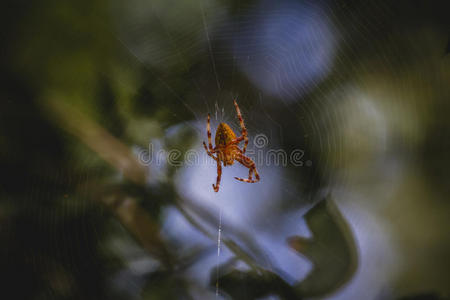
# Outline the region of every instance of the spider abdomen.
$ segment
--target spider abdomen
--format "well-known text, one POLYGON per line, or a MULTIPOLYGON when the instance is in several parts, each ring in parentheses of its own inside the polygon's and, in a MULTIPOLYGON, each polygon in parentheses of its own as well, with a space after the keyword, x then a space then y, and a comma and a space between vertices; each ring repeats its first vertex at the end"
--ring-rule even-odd
POLYGON ((216 147, 223 147, 228 146, 231 142, 232 140, 236 139, 236 135, 230 127, 230 126, 225 123, 220 123, 217 129, 215 137, 215 143, 216 147))

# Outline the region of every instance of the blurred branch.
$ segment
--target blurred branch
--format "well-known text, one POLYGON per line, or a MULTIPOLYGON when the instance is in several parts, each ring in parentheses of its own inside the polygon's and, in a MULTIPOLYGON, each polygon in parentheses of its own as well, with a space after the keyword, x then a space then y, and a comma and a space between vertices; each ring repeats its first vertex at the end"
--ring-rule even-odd
MULTIPOLYGON (((227 246, 231 252, 232 252, 237 256, 251 268, 255 271, 259 272, 261 269, 254 261, 252 257, 238 245, 236 243, 229 239, 222 237, 221 242, 227 246)), ((216 236, 205 228, 198 222, 195 219, 192 215, 188 213, 186 209, 183 208, 181 204, 180 205, 181 200, 179 200, 174 203, 180 212, 186 219, 192 225, 209 238, 216 241, 216 236)))
POLYGON ((171 268, 173 264, 170 254, 164 242, 160 237, 159 232, 159 227, 147 213, 138 204, 133 198, 125 196, 116 197, 113 196, 109 197, 104 197, 100 198, 103 204, 107 205, 121 223, 150 254, 160 259, 160 260, 167 268, 171 268))
POLYGON ((107 131, 88 117, 72 106, 59 99, 52 98, 46 102, 50 118, 69 133, 76 137, 104 160, 123 173, 126 178, 138 184, 145 184, 146 175, 146 171, 143 165, 138 162, 131 152, 130 149, 107 131))
MULTIPOLYGON (((129 148, 92 120, 87 116, 83 114, 74 107, 56 99, 52 99, 47 102, 47 107, 54 122, 68 132, 76 137, 98 155, 111 165, 122 172, 126 178, 135 183, 142 186, 145 184, 145 169, 130 152, 129 148)), ((171 266, 171 261, 169 253, 163 241, 160 237, 158 224, 139 206, 135 199, 120 192, 113 193, 105 189, 101 190, 101 194, 96 197, 102 204, 107 206, 122 224, 150 254, 159 258, 163 264, 167 267, 171 266)), ((92 190, 99 190, 99 186, 94 186, 92 190)))
MULTIPOLYGON (((246 246, 247 252, 251 252, 253 259, 251 260, 267 263, 269 260, 266 253, 262 250, 260 245, 255 241, 252 236, 248 234, 239 227, 231 224, 225 224, 227 229, 226 233, 221 236, 228 236, 240 241, 246 246)), ((214 217, 212 212, 207 208, 183 196, 181 203, 192 212, 193 215, 201 216, 202 221, 206 222, 212 228, 217 228, 218 222, 217 217, 214 217)), ((271 267, 270 263, 269 261, 268 266, 263 267, 271 267)))

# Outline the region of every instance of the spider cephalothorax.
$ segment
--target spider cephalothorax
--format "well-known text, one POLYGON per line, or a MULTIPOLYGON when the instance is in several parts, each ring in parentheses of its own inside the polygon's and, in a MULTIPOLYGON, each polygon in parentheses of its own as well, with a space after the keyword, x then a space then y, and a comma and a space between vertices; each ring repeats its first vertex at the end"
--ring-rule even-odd
POLYGON ((204 147, 208 155, 212 157, 217 163, 217 176, 216 185, 212 185, 215 192, 218 192, 220 183, 222 170, 221 167, 221 161, 226 166, 233 165, 234 161, 236 160, 249 169, 249 177, 246 179, 235 177, 236 180, 252 183, 259 181, 260 177, 256 169, 255 163, 248 157, 244 155, 248 144, 247 131, 237 103, 234 99, 234 105, 239 119, 242 132, 241 136, 238 138, 228 124, 224 123, 220 123, 216 131, 215 142, 216 145, 213 149, 211 141, 210 116, 208 113, 207 126, 207 131, 209 147, 203 142, 204 147), (237 145, 242 141, 244 141, 244 146, 242 150, 237 145), (253 172, 255 176, 255 180, 252 179, 253 172), (213 155, 214 152, 216 156, 213 155))

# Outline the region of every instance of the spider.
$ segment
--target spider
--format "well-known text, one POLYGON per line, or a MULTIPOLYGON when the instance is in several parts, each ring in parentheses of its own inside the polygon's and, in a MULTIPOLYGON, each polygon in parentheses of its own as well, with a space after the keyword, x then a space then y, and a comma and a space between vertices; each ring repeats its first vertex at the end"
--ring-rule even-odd
POLYGON ((214 191, 218 193, 221 179, 222 170, 221 163, 222 162, 224 166, 233 165, 234 161, 236 160, 249 169, 249 174, 248 179, 246 179, 235 177, 235 179, 243 182, 252 183, 258 182, 260 178, 253 160, 244 155, 248 144, 247 130, 244 123, 241 113, 236 100, 234 100, 234 105, 239 119, 242 132, 240 137, 237 137, 228 124, 224 123, 220 123, 217 129, 215 137, 215 143, 216 145, 213 149, 211 141, 210 114, 208 114, 207 123, 207 130, 209 149, 204 141, 203 145, 208 155, 214 159, 217 163, 217 174, 216 185, 212 184, 214 191), (244 146, 242 150, 237 145, 244 140, 244 146), (253 172, 255 176, 255 180, 251 177, 253 172), (214 152, 216 156, 213 155, 214 152))

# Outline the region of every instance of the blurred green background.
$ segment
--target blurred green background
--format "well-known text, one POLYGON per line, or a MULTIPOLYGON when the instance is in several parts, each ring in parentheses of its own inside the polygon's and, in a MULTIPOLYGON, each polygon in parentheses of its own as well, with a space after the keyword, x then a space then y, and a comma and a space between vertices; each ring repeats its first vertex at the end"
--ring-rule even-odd
POLYGON ((450 87, 449 22, 446 1, 195 1, 132 0, 44 1, 3 1, 1 13, 0 154, 0 299, 439 299, 448 299, 450 291, 449 113, 450 87), (211 112, 213 133, 219 122, 226 122, 239 131, 232 101, 237 99, 249 132, 251 152, 262 178, 258 184, 246 184, 233 180, 248 172, 242 167, 225 168, 220 193, 211 191, 216 178, 216 168, 204 152, 201 144, 206 138, 206 115, 211 112), (278 164, 258 160, 257 134, 267 139, 262 152, 266 156, 269 150, 302 151, 301 164, 278 164), (168 163, 166 152, 161 160, 143 161, 151 150, 178 150, 179 154, 168 163), (186 152, 198 153, 198 162, 186 164, 186 152))

